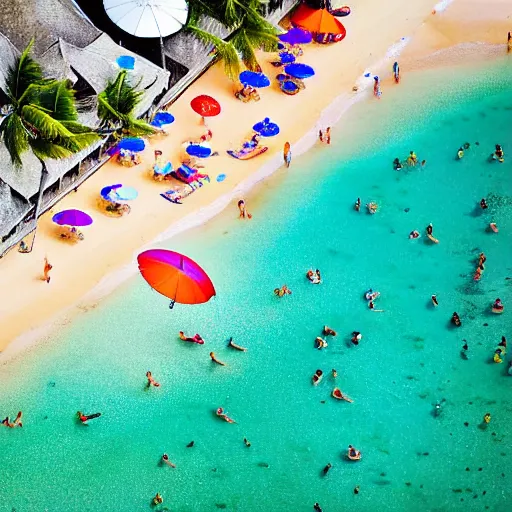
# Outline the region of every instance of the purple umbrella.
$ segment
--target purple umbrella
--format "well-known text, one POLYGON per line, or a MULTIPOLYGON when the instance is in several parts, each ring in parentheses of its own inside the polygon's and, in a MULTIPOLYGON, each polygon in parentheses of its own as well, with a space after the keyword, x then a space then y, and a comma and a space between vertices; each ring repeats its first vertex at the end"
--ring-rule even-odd
POLYGON ((57 224, 63 226, 83 227, 91 225, 93 223, 93 219, 86 213, 82 211, 74 209, 68 209, 70 210, 65 210, 58 213, 53 216, 52 221, 57 224))
POLYGON ((306 44, 311 43, 312 39, 311 33, 306 31, 299 28, 291 28, 287 33, 278 35, 278 37, 281 41, 292 45, 301 44, 306 44))

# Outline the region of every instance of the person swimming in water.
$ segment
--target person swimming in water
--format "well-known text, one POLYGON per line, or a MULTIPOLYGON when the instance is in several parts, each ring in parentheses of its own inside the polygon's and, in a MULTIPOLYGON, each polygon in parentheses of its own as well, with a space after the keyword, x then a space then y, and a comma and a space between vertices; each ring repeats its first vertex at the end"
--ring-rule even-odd
POLYGON ((292 293, 292 291, 286 286, 288 285, 284 285, 280 288, 278 288, 274 289, 274 294, 279 297, 281 298, 282 297, 285 295, 291 295, 292 293))
POLYGON ((462 359, 467 360, 469 359, 468 354, 469 349, 468 344, 466 340, 462 340, 464 341, 464 345, 462 347, 461 351, 461 355, 462 359))
POLYGON ((226 363, 223 362, 217 359, 214 352, 210 352, 210 354, 209 354, 212 361, 213 362, 217 364, 222 366, 226 366, 226 363))
POLYGON ((155 380, 152 375, 152 373, 151 371, 147 371, 146 375, 147 379, 147 386, 148 388, 152 386, 156 387, 160 387, 160 383, 156 381, 155 380))
POLYGON ((487 209, 488 207, 487 202, 486 204, 486 199, 484 198, 482 198, 480 202, 480 205, 481 209, 487 209))
POLYGON ((417 157, 414 151, 412 149, 407 159, 407 164, 410 166, 415 166, 417 163, 417 157))
POLYGON ((393 162, 393 168, 395 171, 399 171, 402 170, 403 167, 401 162, 399 158, 397 157, 396 157, 393 162))
POLYGON ((362 335, 360 332, 354 331, 352 333, 351 341, 354 345, 358 345, 361 339, 362 339, 362 335))
POLYGON ((501 163, 505 162, 504 161, 504 152, 501 145, 497 144, 495 146, 495 151, 491 156, 491 157, 493 160, 497 160, 501 163))
POLYGON ((252 214, 249 213, 246 208, 245 201, 242 199, 238 201, 239 217, 241 219, 246 219, 244 218, 252 219, 252 214))
POLYGON ((320 337, 316 337, 315 342, 315 349, 316 347, 319 351, 320 350, 329 346, 328 345, 327 341, 320 337))
POLYGON ((333 337, 337 336, 337 332, 327 326, 324 326, 323 329, 323 334, 327 336, 333 336, 333 337))
POLYGON ((220 418, 229 423, 235 423, 235 421, 229 417, 224 413, 224 409, 221 407, 219 407, 216 411, 216 415, 220 418))
POLYGON ((409 239, 416 239, 420 237, 421 236, 419 232, 420 231, 414 230, 409 234, 409 239))
POLYGON ((482 253, 484 252, 480 253, 478 262, 478 266, 483 266, 487 259, 484 253, 482 253))
POLYGON ((101 413, 96 413, 89 415, 85 415, 80 411, 77 412, 77 418, 82 422, 80 423, 85 424, 91 419, 93 419, 101 416, 101 413))
POLYGON ((165 453, 164 453, 161 458, 162 462, 169 466, 169 467, 176 468, 176 465, 172 463, 169 459, 169 456, 165 453))
POLYGON ((459 147, 458 151, 457 152, 457 159, 459 160, 463 158, 464 156, 464 151, 462 147, 459 147))
POLYGON ((323 512, 323 510, 318 503, 319 502, 315 502, 313 506, 314 511, 317 512, 323 512))
POLYGON ((360 211, 361 203, 361 199, 359 198, 358 197, 354 205, 354 209, 359 212, 360 211))
POLYGON ((179 338, 183 341, 199 344, 201 345, 204 344, 204 340, 200 335, 196 333, 193 337, 186 336, 183 331, 179 331, 179 338))
POLYGON ((333 464, 329 463, 323 468, 322 474, 323 472, 323 476, 326 476, 331 468, 333 464))
POLYGON ((320 284, 321 282, 321 278, 319 270, 314 271, 310 269, 307 273, 306 276, 309 281, 313 284, 320 284))
POLYGON ((351 460, 357 461, 361 459, 361 452, 355 448, 351 445, 348 446, 347 457, 351 460))
POLYGON ((163 497, 157 492, 152 501, 153 505, 155 505, 155 506, 163 503, 163 497))
POLYGON ((438 302, 437 297, 434 293, 431 297, 432 304, 436 307, 438 306, 438 302))
POLYGON ((461 321, 459 315, 458 316, 457 312, 454 312, 451 318, 451 321, 455 326, 460 327, 461 325, 461 321))

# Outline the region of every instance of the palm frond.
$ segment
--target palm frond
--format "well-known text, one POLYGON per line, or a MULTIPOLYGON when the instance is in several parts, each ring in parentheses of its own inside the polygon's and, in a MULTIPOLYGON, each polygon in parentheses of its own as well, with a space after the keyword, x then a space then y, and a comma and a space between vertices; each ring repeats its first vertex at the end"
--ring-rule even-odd
POLYGON ((4 120, 0 126, 0 137, 8 151, 12 162, 16 167, 21 167, 22 164, 21 155, 29 149, 29 142, 28 144, 29 135, 20 117, 16 113, 12 113, 8 118, 4 120))
POLYGON ((186 28, 205 44, 214 46, 218 57, 224 61, 225 71, 228 77, 232 79, 235 79, 241 71, 240 60, 237 50, 231 42, 226 42, 214 35, 195 26, 189 26, 186 28))
POLYGON ((50 113, 45 111, 34 104, 24 105, 21 111, 23 122, 29 125, 36 133, 34 138, 39 138, 49 140, 55 139, 59 137, 64 138, 72 136, 72 133, 56 119, 53 118, 50 113))
POLYGON ((155 133, 156 129, 144 121, 133 118, 123 126, 123 129, 126 134, 133 136, 138 136, 151 135, 155 133))
POLYGON ((9 97, 12 103, 16 105, 18 100, 23 94, 30 84, 36 82, 43 80, 43 74, 40 65, 32 58, 30 54, 34 43, 34 39, 32 39, 21 55, 16 60, 13 66, 8 69, 6 80, 6 86, 9 97))
POLYGON ((59 159, 71 157, 74 152, 67 148, 57 144, 45 140, 39 139, 35 139, 30 141, 30 146, 33 152, 36 157, 42 160, 51 159, 59 159))
POLYGON ((236 49, 240 55, 241 59, 247 68, 252 71, 256 71, 259 66, 252 42, 251 42, 245 29, 238 29, 231 39, 231 42, 236 49))

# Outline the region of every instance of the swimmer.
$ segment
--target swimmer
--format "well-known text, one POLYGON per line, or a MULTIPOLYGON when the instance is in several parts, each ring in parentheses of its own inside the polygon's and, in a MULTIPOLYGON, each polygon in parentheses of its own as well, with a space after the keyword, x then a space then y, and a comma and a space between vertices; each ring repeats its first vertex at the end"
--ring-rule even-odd
POLYGON ((351 460, 357 461, 361 459, 361 452, 353 447, 352 445, 349 445, 347 453, 347 457, 351 460))
POLYGON ((351 341, 354 345, 358 345, 360 340, 362 339, 362 334, 359 332, 355 331, 353 332, 352 333, 351 341))
POLYGON ((88 420, 96 418, 101 416, 101 413, 96 413, 89 415, 85 415, 80 411, 78 411, 77 414, 78 419, 80 420, 82 424, 86 424, 88 420))
POLYGON ((502 336, 501 339, 500 343, 498 345, 499 347, 503 347, 506 351, 507 346, 507 342, 505 336, 502 336))
POLYGON ((468 360, 468 355, 467 353, 469 349, 468 345, 466 340, 462 340, 464 341, 464 345, 462 346, 461 353, 461 357, 466 360, 468 360))
POLYGON ((354 489, 353 491, 355 495, 359 494, 360 490, 360 486, 358 484, 354 489))
POLYGON ((230 337, 230 339, 228 341, 228 346, 237 350, 245 352, 247 351, 247 348, 241 346, 234 343, 232 337, 230 337))
POLYGON ((156 381, 154 379, 152 375, 151 371, 147 371, 146 375, 147 379, 147 386, 148 388, 152 386, 156 387, 160 387, 160 383, 159 383, 156 381))
POLYGON ((399 158, 398 157, 394 159, 393 164, 393 169, 396 171, 400 171, 403 167, 401 163, 399 158))
POLYGON ((500 298, 497 298, 494 302, 492 306, 493 310, 503 311, 504 307, 500 298))
POLYGON ((378 208, 378 204, 374 202, 371 202, 366 205, 366 206, 368 210, 368 213, 373 215, 374 214, 377 212, 378 208))
POLYGON ((327 336, 328 335, 333 336, 333 337, 337 336, 337 332, 327 326, 324 326, 323 330, 323 334, 327 336))
POLYGON ((227 365, 223 362, 217 359, 214 352, 210 352, 210 354, 209 354, 212 361, 213 362, 217 364, 222 366, 226 366, 227 365))
POLYGON ((502 350, 500 349, 496 349, 496 350, 493 357, 493 361, 498 364, 503 362, 502 357, 501 359, 502 354, 502 350))
POLYGON ((491 415, 490 413, 486 413, 483 418, 483 420, 485 424, 489 424, 491 420, 491 415))
POLYGON ((483 265, 486 261, 486 257, 484 253, 482 253, 484 252, 480 253, 478 262, 478 266, 483 266, 483 265))
POLYGON ((497 160, 501 163, 505 162, 504 161, 504 152, 501 146, 502 145, 496 144, 495 147, 495 152, 491 156, 493 160, 497 160))
POLYGON ((451 318, 451 321, 455 326, 460 327, 461 325, 461 321, 459 315, 455 312, 454 312, 451 318))
POLYGON ((428 236, 429 235, 433 236, 433 226, 431 222, 426 228, 426 232, 428 236))
POLYGON ((319 504, 317 503, 319 502, 315 502, 313 506, 314 511, 317 512, 323 512, 323 511, 319 504))
POLYGON ((186 336, 183 331, 179 331, 179 338, 183 341, 185 341, 202 345, 203 343, 204 345, 204 340, 200 335, 196 333, 193 337, 186 336))
POLYGON ((495 222, 491 222, 489 225, 490 230, 494 232, 494 233, 498 233, 499 231, 499 230, 496 223, 495 222))
POLYGON ((291 295, 292 293, 292 291, 286 286, 288 285, 284 285, 280 288, 278 288, 274 289, 274 294, 279 297, 281 298, 282 297, 285 295, 291 295))
POLYGON ((317 337, 315 340, 315 348, 317 348, 319 350, 328 347, 328 343, 323 339, 321 337, 317 337))
POLYGON ((484 198, 482 198, 480 202, 480 205, 481 209, 487 209, 488 207, 487 202, 486 204, 486 199, 484 198))
POLYGON ((462 147, 461 146, 458 150, 457 155, 457 159, 461 160, 464 156, 464 151, 462 147))
POLYGON ((354 208, 354 209, 359 212, 360 211, 361 203, 361 199, 359 198, 358 197, 355 203, 354 208))
POLYGON ((437 297, 434 293, 431 297, 432 305, 433 303, 434 307, 437 307, 438 306, 438 302, 437 297))
POLYGON ((413 230, 409 235, 409 239, 416 239, 420 237, 421 236, 419 232, 417 230, 413 230))
POLYGON ((426 163, 426 160, 424 160, 426 159, 422 160, 421 165, 422 168, 425 167, 426 163))
POLYGON ((246 209, 245 201, 243 199, 238 201, 239 214, 239 218, 242 219, 249 218, 247 219, 252 219, 252 214, 249 213, 246 209))
POLYGON ((474 281, 480 281, 481 277, 482 277, 483 267, 484 266, 478 266, 475 271, 475 273, 473 277, 474 281))
POLYGON ((244 437, 243 441, 246 447, 250 447, 251 445, 251 443, 247 440, 248 439, 244 437))
POLYGON ((415 166, 417 162, 417 157, 414 151, 412 149, 407 159, 407 164, 410 166, 415 166))
POLYGON ((162 504, 163 502, 163 497, 157 492, 154 498, 153 499, 153 504, 155 505, 162 504))
POLYGON ((323 469, 323 473, 324 477, 328 473, 332 466, 331 462, 330 464, 329 462, 323 469))
POLYGON ((334 379, 337 378, 338 374, 336 369, 332 369, 332 376, 334 379))
POLYGON ((176 468, 176 465, 172 463, 169 459, 169 456, 165 453, 164 453, 161 458, 162 462, 173 468, 176 468))
POLYGON ((224 408, 220 407, 216 410, 216 415, 222 419, 229 423, 236 423, 233 419, 229 418, 224 412, 224 408))
POLYGON ((320 275, 318 270, 314 271, 310 269, 307 273, 306 276, 309 281, 313 284, 320 284, 321 282, 321 280, 320 275))
POLYGON ((368 306, 371 311, 376 312, 384 312, 384 310, 382 309, 375 309, 375 305, 372 299, 368 302, 368 306))
POLYGON ((316 275, 316 279, 319 285, 322 281, 321 273, 319 269, 316 269, 315 273, 316 275))

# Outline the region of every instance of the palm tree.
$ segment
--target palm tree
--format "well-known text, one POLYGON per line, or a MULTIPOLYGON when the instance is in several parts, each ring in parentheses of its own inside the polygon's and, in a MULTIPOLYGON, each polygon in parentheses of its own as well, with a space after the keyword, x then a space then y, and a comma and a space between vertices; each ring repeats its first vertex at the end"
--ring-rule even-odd
POLYGON ((47 174, 45 160, 66 158, 86 148, 99 139, 98 135, 91 129, 79 123, 74 97, 74 93, 68 80, 44 79, 41 67, 30 55, 34 40, 32 40, 23 52, 9 68, 6 77, 6 89, 9 105, 4 107, 5 116, 0 119, 0 139, 5 145, 15 166, 21 169, 22 163, 22 155, 29 150, 38 158, 42 166, 40 186, 35 211, 35 220, 36 228, 47 174))
POLYGON ((262 17, 262 2, 258 0, 213 0, 209 1, 203 0, 190 0, 189 4, 190 16, 187 29, 206 44, 214 45, 217 55, 224 60, 226 73, 231 79, 235 79, 240 71, 240 59, 249 70, 259 70, 259 66, 255 52, 256 48, 266 51, 274 51, 277 47, 276 29, 262 17), (227 41, 201 29, 197 25, 201 15, 206 15, 218 21, 233 32, 227 41))
POLYGON ((119 136, 123 133, 134 136, 138 136, 154 134, 156 130, 150 125, 144 121, 137 119, 134 114, 136 106, 140 103, 143 91, 137 90, 137 86, 132 86, 128 80, 127 71, 123 70, 118 75, 114 81, 108 81, 105 90, 98 95, 98 116, 100 119, 100 133, 114 133, 115 136, 119 136))

